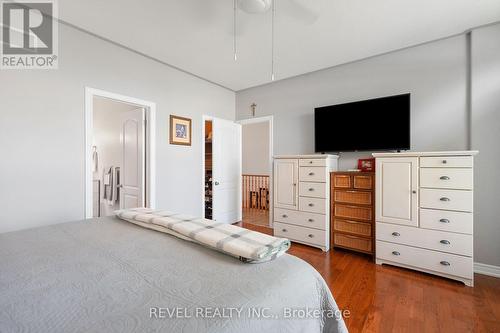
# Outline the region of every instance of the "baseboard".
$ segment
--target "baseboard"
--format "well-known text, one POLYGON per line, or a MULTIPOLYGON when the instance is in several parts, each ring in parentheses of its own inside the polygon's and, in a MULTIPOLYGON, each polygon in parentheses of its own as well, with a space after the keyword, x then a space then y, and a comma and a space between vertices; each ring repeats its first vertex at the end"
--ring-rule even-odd
POLYGON ((500 266, 497 266, 486 264, 475 262, 474 265, 474 272, 480 274, 496 277, 500 278, 500 266))

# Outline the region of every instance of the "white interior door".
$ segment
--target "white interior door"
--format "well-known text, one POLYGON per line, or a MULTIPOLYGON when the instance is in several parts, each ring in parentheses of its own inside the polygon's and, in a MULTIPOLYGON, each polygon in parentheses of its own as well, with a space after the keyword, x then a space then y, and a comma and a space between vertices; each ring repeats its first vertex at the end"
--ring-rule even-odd
POLYGON ((241 125, 230 121, 214 118, 212 123, 213 129, 212 142, 213 184, 213 220, 223 223, 234 223, 240 221, 242 216, 241 183, 242 162, 241 147, 241 125))
POLYGON ((123 209, 142 207, 145 205, 144 189, 145 179, 145 155, 144 144, 145 137, 144 128, 145 110, 142 108, 124 113, 121 120, 122 126, 121 140, 122 148, 122 162, 120 178, 120 208, 123 209))

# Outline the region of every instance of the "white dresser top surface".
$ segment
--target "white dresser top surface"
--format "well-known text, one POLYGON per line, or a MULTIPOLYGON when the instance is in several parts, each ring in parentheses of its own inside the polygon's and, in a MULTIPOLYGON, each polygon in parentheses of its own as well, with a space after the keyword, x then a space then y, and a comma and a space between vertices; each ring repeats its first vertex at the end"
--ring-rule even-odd
POLYGON ((372 156, 377 157, 406 157, 437 156, 474 156, 480 152, 476 150, 471 150, 469 151, 445 151, 423 152, 414 152, 410 151, 406 152, 389 152, 373 153, 372 156))
POLYGON ((327 158, 334 159, 338 159, 339 157, 338 155, 322 154, 312 154, 308 155, 278 155, 274 156, 274 159, 301 159, 299 158, 308 159, 329 159, 327 158))

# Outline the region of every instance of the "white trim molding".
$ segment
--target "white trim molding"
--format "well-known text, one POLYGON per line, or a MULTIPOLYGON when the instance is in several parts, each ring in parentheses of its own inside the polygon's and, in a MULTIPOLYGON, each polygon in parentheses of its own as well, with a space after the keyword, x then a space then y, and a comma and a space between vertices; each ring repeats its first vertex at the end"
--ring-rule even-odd
POLYGON ((474 272, 480 274, 491 276, 495 277, 500 278, 500 266, 496 266, 477 262, 474 262, 474 272))
POLYGON ((92 206, 92 172, 91 168, 92 154, 93 116, 93 98, 97 96, 107 98, 121 102, 132 104, 145 108, 146 120, 146 142, 145 146, 146 156, 146 180, 145 184, 146 206, 150 208, 155 208, 156 204, 156 186, 156 158, 155 154, 156 150, 155 145, 156 136, 155 132, 156 126, 156 103, 110 92, 89 87, 85 87, 85 104, 84 108, 85 124, 85 185, 84 208, 84 218, 88 219, 92 217, 93 213, 92 206))

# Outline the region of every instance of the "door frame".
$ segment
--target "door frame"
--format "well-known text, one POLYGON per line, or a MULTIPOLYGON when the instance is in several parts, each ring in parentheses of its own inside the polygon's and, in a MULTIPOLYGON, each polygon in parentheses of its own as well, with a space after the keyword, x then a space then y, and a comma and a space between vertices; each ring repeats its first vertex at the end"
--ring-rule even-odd
MULTIPOLYGON (((274 208, 273 183, 274 179, 273 174, 274 173, 273 168, 274 144, 273 136, 274 130, 273 131, 274 116, 266 116, 244 119, 235 121, 243 126, 245 125, 257 123, 268 122, 269 124, 269 158, 268 162, 269 166, 269 221, 269 227, 273 227, 273 212, 274 208)), ((243 136, 242 138, 242 145, 243 143, 243 136)))
POLYGON ((84 152, 85 170, 84 189, 85 193, 84 198, 84 219, 92 218, 93 212, 93 197, 92 184, 93 176, 91 168, 92 162, 93 117, 93 101, 94 97, 101 97, 111 99, 120 102, 136 105, 145 109, 145 116, 146 122, 145 126, 146 140, 144 147, 146 156, 145 160, 146 164, 145 171, 146 178, 144 183, 146 188, 144 191, 146 198, 145 205, 150 208, 155 208, 156 204, 155 190, 156 170, 155 140, 156 118, 156 103, 128 96, 89 87, 85 87, 85 98, 84 107, 85 129, 84 152))

